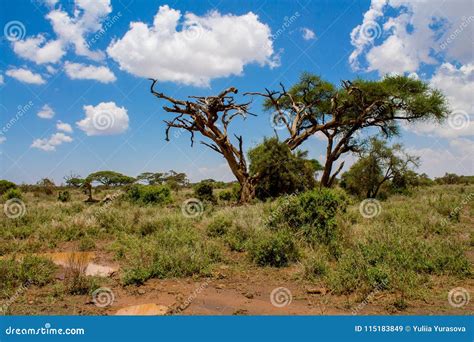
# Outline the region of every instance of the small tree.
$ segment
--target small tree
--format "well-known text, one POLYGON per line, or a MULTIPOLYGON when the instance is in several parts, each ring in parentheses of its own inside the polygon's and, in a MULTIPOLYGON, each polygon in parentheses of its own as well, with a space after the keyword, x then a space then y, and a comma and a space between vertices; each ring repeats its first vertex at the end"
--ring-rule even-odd
POLYGON ((4 194, 6 192, 10 189, 16 188, 16 184, 12 182, 5 180, 0 180, 0 195, 4 194))
POLYGON ((165 174, 159 172, 155 173, 151 172, 144 172, 137 176, 137 180, 146 182, 149 185, 161 185, 165 180, 165 174))
POLYGON ((212 183, 205 181, 201 181, 201 182, 195 185, 194 188, 194 192, 197 198, 201 200, 206 201, 215 202, 215 196, 214 196, 212 183))
POLYGON ((55 185, 53 181, 47 178, 44 178, 37 182, 37 184, 45 193, 45 194, 49 195, 53 194, 55 187, 55 185))
POLYGON ((419 158, 405 153, 401 144, 395 144, 391 147, 387 145, 385 141, 378 140, 377 138, 371 138, 368 144, 364 149, 359 160, 348 171, 343 174, 341 182, 341 186, 346 189, 351 193, 360 197, 375 198, 383 185, 395 178, 399 181, 403 177, 408 175, 410 166, 418 167, 419 158))
POLYGON ((136 180, 132 177, 130 177, 117 172, 111 171, 99 171, 88 175, 87 179, 90 183, 97 182, 102 184, 107 187, 112 186, 118 186, 132 184, 136 180))
POLYGON ((277 138, 265 139, 262 144, 250 150, 248 154, 250 162, 250 175, 259 175, 259 181, 256 187, 256 197, 262 199, 308 190, 315 186, 315 172, 321 169, 321 166, 317 160, 307 160, 307 152, 300 151, 293 153, 285 143, 279 142, 277 138))

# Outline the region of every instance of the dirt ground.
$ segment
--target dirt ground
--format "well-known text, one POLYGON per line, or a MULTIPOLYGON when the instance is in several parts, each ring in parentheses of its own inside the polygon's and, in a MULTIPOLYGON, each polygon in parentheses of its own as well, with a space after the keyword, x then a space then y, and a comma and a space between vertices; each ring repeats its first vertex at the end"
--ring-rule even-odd
MULTIPOLYGON (((333 295, 325 288, 314 283, 307 283, 299 278, 299 265, 281 269, 248 266, 245 270, 236 263, 236 266, 221 265, 213 273, 212 277, 195 279, 190 278, 180 279, 151 279, 141 286, 121 286, 117 273, 107 279, 107 287, 111 289, 114 295, 114 299, 110 306, 97 307, 88 295, 70 296, 55 295, 51 287, 38 288, 31 286, 10 306, 11 314, 32 315, 113 315, 120 309, 135 305, 152 303, 167 306, 167 314, 174 315, 349 315, 353 314, 366 315, 385 315, 389 314, 418 315, 465 315, 474 313, 474 299, 467 304, 459 308, 452 307, 447 300, 448 291, 460 285, 471 293, 474 288, 474 279, 463 280, 462 284, 450 283, 447 278, 441 277, 432 278, 433 286, 423 300, 407 300, 408 306, 402 309, 393 304, 397 299, 393 294, 375 291, 365 297, 333 295), (285 288, 286 296, 278 306, 272 305, 271 292, 278 288, 285 288)), ((100 255, 93 261, 111 265, 111 259, 105 255, 100 255)), ((63 277, 64 268, 57 273, 58 280, 63 277)))

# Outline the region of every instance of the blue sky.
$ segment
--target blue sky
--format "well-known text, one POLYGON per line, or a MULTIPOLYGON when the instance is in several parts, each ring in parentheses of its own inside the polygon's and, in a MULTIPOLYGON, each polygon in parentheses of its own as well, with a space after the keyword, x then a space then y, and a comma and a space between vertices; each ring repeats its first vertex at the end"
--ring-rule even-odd
MULTIPOLYGON (((162 120, 172 118, 160 108, 165 104, 150 95, 148 77, 159 78, 158 89, 177 98, 193 95, 212 95, 231 85, 243 92, 275 88, 281 82, 290 87, 304 70, 313 72, 336 84, 342 80, 358 78, 377 79, 388 73, 400 73, 423 79, 443 91, 449 98, 453 113, 444 125, 427 124, 404 127, 400 139, 411 152, 422 157, 420 171, 436 177, 448 171, 473 175, 474 133, 472 95, 474 91, 474 62, 472 46, 474 15, 472 3, 464 0, 423 2, 385 1, 166 1, 123 0, 13 1, 1 0, 0 18, 2 27, 0 77, 0 178, 18 182, 33 183, 46 176, 60 183, 70 171, 83 176, 98 170, 111 169, 133 176, 145 171, 185 171, 193 181, 205 178, 233 180, 224 159, 198 142, 191 148, 188 133, 171 134, 171 142, 165 142, 165 125, 162 120)), ((251 108, 259 117, 250 117, 244 122, 233 122, 231 131, 243 135, 246 150, 273 134, 268 113, 262 111, 260 99, 256 98, 251 108)), ((324 156, 324 141, 315 136, 301 146, 321 161, 324 156)), ((351 156, 346 156, 348 166, 355 159, 351 156)))

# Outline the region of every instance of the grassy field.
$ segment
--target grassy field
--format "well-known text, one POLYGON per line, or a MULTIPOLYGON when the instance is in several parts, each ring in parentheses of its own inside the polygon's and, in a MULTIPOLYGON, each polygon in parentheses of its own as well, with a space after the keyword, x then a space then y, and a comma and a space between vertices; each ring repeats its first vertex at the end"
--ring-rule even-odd
POLYGON ((57 200, 57 192, 51 194, 24 192, 22 198, 26 211, 17 218, 2 217, 0 224, 0 304, 5 314, 113 314, 120 308, 135 304, 154 303, 167 306, 169 314, 420 314, 428 313, 449 314, 473 314, 473 302, 457 307, 448 301, 448 293, 459 286, 472 293, 474 286, 472 267, 474 248, 473 185, 445 185, 414 189, 410 195, 394 196, 385 201, 364 203, 345 196, 343 205, 331 215, 324 213, 317 235, 291 219, 310 220, 297 217, 298 204, 292 197, 240 206, 225 202, 199 203, 193 208, 183 208, 183 203, 194 195, 188 190, 173 192, 172 202, 164 205, 139 205, 115 194, 117 190, 103 190, 93 195, 97 198, 110 194, 112 199, 109 203, 84 203, 85 196, 77 190, 71 190, 72 200, 64 203, 57 200), (88 262, 70 260, 66 266, 54 264, 45 252, 90 252, 96 264, 113 267, 116 271, 110 277, 86 276, 85 271, 88 262), (104 287, 113 294, 113 300, 104 307, 93 305, 92 295, 104 287), (272 298, 276 290, 282 288, 282 298, 272 298), (273 300, 283 299, 284 305, 275 305, 273 300))

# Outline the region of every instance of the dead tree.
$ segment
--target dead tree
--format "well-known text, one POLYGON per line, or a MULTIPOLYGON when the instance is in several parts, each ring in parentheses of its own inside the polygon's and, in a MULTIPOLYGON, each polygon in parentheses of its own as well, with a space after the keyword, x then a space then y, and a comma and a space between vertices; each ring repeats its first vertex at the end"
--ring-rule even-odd
POLYGON ((201 143, 222 155, 227 162, 232 172, 241 186, 240 203, 245 203, 255 197, 255 188, 257 183, 258 175, 250 176, 248 169, 243 148, 243 143, 242 136, 234 135, 236 142, 235 146, 229 138, 228 127, 234 118, 239 117, 246 119, 247 115, 255 115, 248 111, 250 102, 246 103, 236 104, 233 95, 239 91, 233 87, 228 88, 216 96, 199 97, 190 95, 189 100, 178 100, 159 92, 154 89, 157 80, 151 79, 152 83, 150 89, 152 94, 158 98, 168 101, 170 105, 162 107, 166 112, 175 114, 174 119, 163 121, 167 124, 166 133, 166 140, 169 141, 169 133, 172 128, 182 129, 191 133, 191 147, 194 143, 194 135, 196 131, 209 140, 211 142, 201 141, 201 143))

